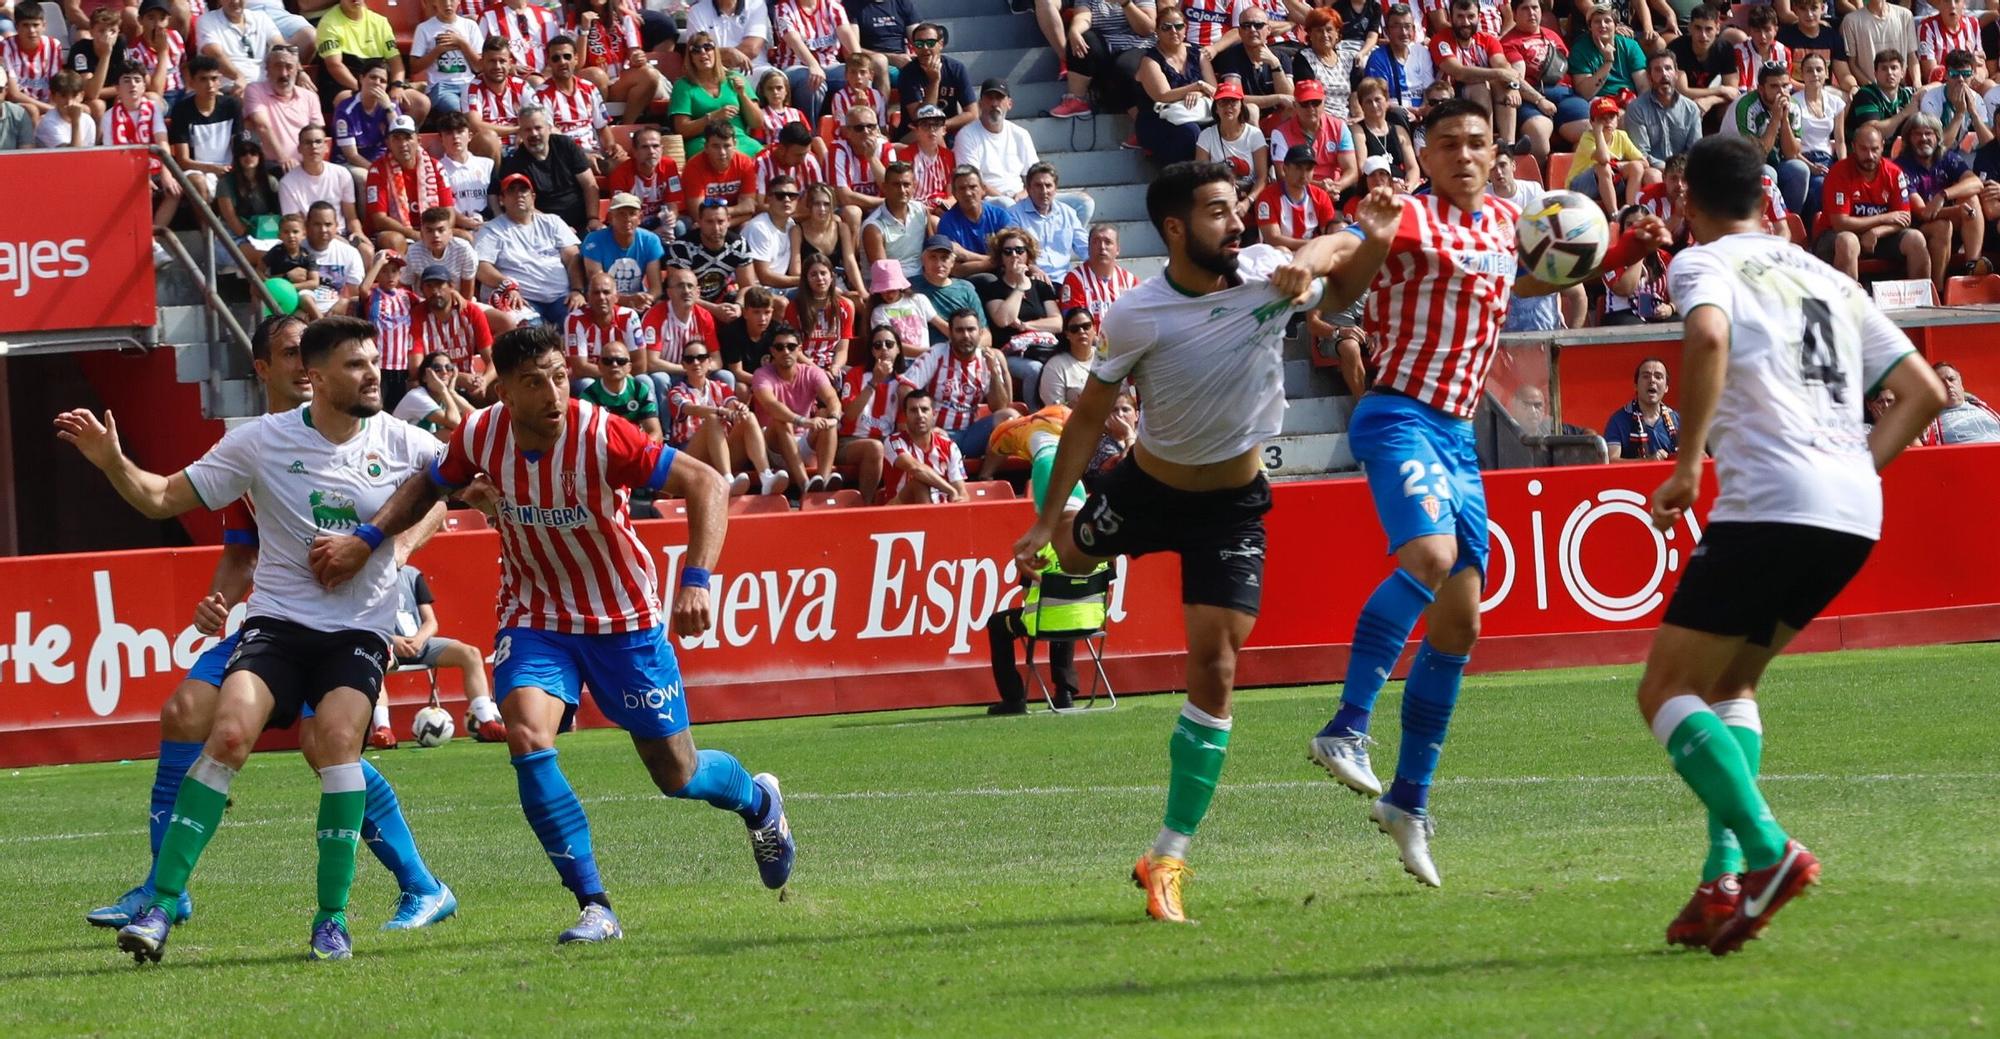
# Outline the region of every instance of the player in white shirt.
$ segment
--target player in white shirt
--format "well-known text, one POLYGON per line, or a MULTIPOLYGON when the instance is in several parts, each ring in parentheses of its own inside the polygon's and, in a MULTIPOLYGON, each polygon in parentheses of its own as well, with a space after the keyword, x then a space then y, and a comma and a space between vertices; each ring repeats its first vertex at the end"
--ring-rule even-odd
MULTIPOLYGON (((1173 736, 1165 824, 1132 873, 1147 892, 1147 913, 1166 922, 1187 922, 1181 895, 1188 845, 1213 796, 1227 750, 1236 656, 1254 626, 1261 599, 1265 537, 1262 517, 1272 503, 1262 458, 1262 443, 1279 433, 1284 409, 1282 341, 1291 315, 1319 301, 1319 279, 1332 272, 1333 238, 1314 239, 1294 257, 1266 244, 1241 248, 1243 226, 1234 174, 1225 164, 1179 163, 1167 167, 1147 190, 1147 210, 1170 255, 1165 272, 1122 294, 1103 318, 1104 347, 1066 425, 1037 522, 1014 546, 1022 573, 1038 573, 1043 548, 1054 545, 1064 573, 1080 575, 1119 555, 1172 552, 1180 557, 1188 646, 1187 699, 1173 736), (1143 405, 1136 448, 1101 483, 1067 530, 1065 504, 1093 455, 1123 380, 1136 382, 1143 405)), ((1385 191, 1358 209, 1362 224, 1388 235, 1401 212, 1385 191)))
POLYGON ((1670 532, 1697 503, 1704 455, 1713 447, 1718 491, 1704 530, 1667 608, 1638 687, 1639 708, 1678 772, 1708 808, 1712 850, 1695 895, 1668 928, 1668 941, 1725 955, 1756 936, 1780 907, 1818 880, 1819 861, 1778 825, 1757 787, 1763 733, 1754 694, 1766 665, 1836 596, 1861 567, 1882 530, 1880 471, 1912 442, 1945 403, 1944 386, 1903 335, 1852 280, 1781 238, 1762 233, 1761 151, 1742 137, 1708 137, 1689 153, 1687 212, 1696 245, 1678 254, 1667 271, 1672 300, 1685 316, 1680 462, 1650 500, 1653 524, 1670 532), (1893 391, 1896 401, 1870 427, 1863 422, 1863 398, 1879 386, 1893 391))
POLYGON ((312 959, 343 959, 352 954, 345 916, 364 813, 364 780, 359 762, 364 734, 385 675, 397 604, 394 551, 380 551, 382 534, 364 522, 410 476, 426 471, 442 453, 443 444, 415 427, 381 417, 381 375, 371 327, 359 318, 327 318, 307 328, 299 350, 313 393, 310 404, 240 425, 188 469, 168 477, 146 472, 121 455, 114 422, 102 424, 86 409, 57 416, 57 431, 107 475, 124 500, 149 517, 162 520, 203 506, 220 508, 247 494, 254 508, 260 545, 252 594, 205 746, 180 788, 155 867, 155 899, 119 931, 119 948, 139 959, 158 960, 169 937, 169 918, 202 851, 221 821, 232 781, 262 729, 288 725, 307 707, 313 710, 322 789, 318 818, 318 907, 308 951, 312 959), (316 543, 335 535, 356 535, 374 548, 355 583, 329 591, 315 579, 308 560, 316 543))

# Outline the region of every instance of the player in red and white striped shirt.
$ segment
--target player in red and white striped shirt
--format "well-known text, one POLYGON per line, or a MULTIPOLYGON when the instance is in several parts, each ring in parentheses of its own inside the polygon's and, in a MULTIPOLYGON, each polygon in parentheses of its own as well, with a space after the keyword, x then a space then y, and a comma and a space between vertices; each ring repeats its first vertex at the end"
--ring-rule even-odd
POLYGON ((500 39, 505 41, 511 54, 513 64, 522 75, 539 76, 546 68, 546 51, 548 44, 564 32, 559 16, 547 8, 522 0, 506 0, 500 4, 487 8, 478 21, 486 39, 500 39))
POLYGON ((591 81, 577 74, 576 59, 577 47, 573 39, 560 35, 548 45, 549 66, 545 83, 536 93, 536 99, 549 109, 553 130, 570 138, 588 155, 597 155, 608 150, 600 142, 599 135, 608 122, 599 90, 591 81))
POLYGON ((36 104, 34 115, 39 116, 50 108, 50 79, 63 68, 62 45, 46 33, 45 19, 38 5, 25 2, 15 9, 16 35, 0 38, 0 61, 14 87, 36 104))
MULTIPOLYGON (((1387 185, 1374 187, 1347 231, 1321 303, 1323 313, 1336 312, 1366 294, 1364 326, 1372 340, 1377 382, 1356 406, 1349 428, 1350 449, 1363 466, 1376 510, 1399 566, 1366 601, 1356 626, 1339 712, 1309 743, 1310 756, 1344 785, 1373 797, 1383 793, 1366 753, 1368 725, 1375 699, 1420 617, 1428 626, 1405 692, 1406 720, 1394 787, 1372 808, 1371 817, 1397 844, 1405 870, 1430 887, 1441 883, 1428 849, 1427 795, 1462 672, 1474 643, 1488 549, 1488 523, 1471 418, 1483 392, 1510 294, 1545 295, 1558 288, 1521 274, 1515 230, 1520 213, 1511 202, 1483 194, 1498 156, 1487 111, 1473 102, 1454 99, 1436 103, 1423 121, 1427 144, 1420 159, 1435 195, 1397 197, 1387 185)), ((1618 239, 1598 269, 1626 266, 1668 243, 1665 225, 1645 214, 1618 239)))
POLYGON ((497 161, 503 147, 512 147, 517 140, 518 110, 535 95, 525 78, 516 77, 513 56, 504 41, 489 36, 483 48, 479 77, 467 89, 464 103, 467 116, 475 131, 475 151, 497 161))
POLYGON ((967 501, 965 465, 962 453, 951 437, 933 426, 933 401, 928 393, 920 389, 909 391, 903 398, 904 430, 891 434, 886 441, 887 467, 887 493, 894 504, 916 504, 967 501))
POLYGON ((911 166, 914 178, 913 198, 936 212, 950 207, 954 202, 951 190, 952 171, 957 166, 954 152, 944 144, 944 132, 947 121, 941 109, 927 104, 918 109, 910 142, 896 148, 897 158, 911 166))
MULTIPOLYGON (((441 461, 427 474, 405 482, 363 531, 391 536, 415 522, 445 492, 463 489, 482 476, 497 494, 496 524, 501 548, 501 582, 493 663, 525 816, 582 913, 560 942, 599 942, 623 936, 596 868, 585 811, 558 765, 554 739, 578 704, 585 684, 602 713, 629 733, 656 786, 670 797, 703 801, 744 818, 761 879, 775 890, 787 881, 795 851, 776 778, 750 775, 735 758, 718 750, 697 751, 690 735, 686 689, 666 631, 688 638, 703 635, 713 623, 708 574, 719 558, 726 519, 726 484, 713 469, 645 436, 609 411, 569 398, 560 340, 552 329, 540 326, 508 332, 495 342, 496 387, 503 403, 476 412, 454 432, 441 461), (630 525, 628 488, 686 499, 687 538, 670 613, 661 606, 653 556, 630 525)), ((325 542, 312 559, 316 575, 336 583, 361 570, 376 546, 358 535, 325 542)))
POLYGON ((1981 27, 1977 19, 1963 14, 1964 0, 1933 0, 1938 14, 1916 21, 1917 57, 1923 82, 1930 82, 1934 69, 1941 68, 1949 51, 1963 49, 1975 55, 1982 55, 1981 27))
POLYGON ((1122 293, 1138 284, 1137 276, 1118 265, 1121 247, 1118 230, 1114 224, 1102 223, 1091 228, 1088 243, 1088 259, 1073 269, 1063 278, 1060 309, 1064 312, 1077 307, 1086 308, 1095 320, 1101 320, 1104 313, 1122 293))
POLYGON ((563 334, 564 349, 569 358, 572 378, 597 377, 600 372, 595 362, 605 346, 614 341, 624 345, 635 354, 642 343, 639 316, 633 309, 617 305, 616 282, 608 272, 600 271, 589 278, 583 307, 570 312, 565 319, 563 334))

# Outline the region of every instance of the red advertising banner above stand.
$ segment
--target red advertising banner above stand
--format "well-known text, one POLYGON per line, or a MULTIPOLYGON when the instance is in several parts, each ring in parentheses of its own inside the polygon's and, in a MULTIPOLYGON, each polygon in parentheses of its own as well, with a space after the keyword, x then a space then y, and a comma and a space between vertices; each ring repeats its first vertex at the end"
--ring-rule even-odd
POLYGON ((0 208, 0 335, 94 328, 152 327, 157 319, 151 228, 152 207, 148 177, 149 156, 144 148, 121 148, 34 150, 0 153, 0 184, 7 185, 9 202, 0 208))
MULTIPOLYGON (((702 721, 976 703, 994 697, 982 624, 994 609, 1018 601, 1007 551, 1030 518, 1024 501, 915 508, 834 510, 734 519, 714 579, 714 629, 679 646, 693 716, 702 721)), ((208 590, 218 548, 0 559, 0 767, 149 756, 157 749, 159 707, 209 642, 190 627, 191 605, 208 590)), ((1646 520, 1645 498, 1669 470, 1663 464, 1637 464, 1488 473, 1493 548, 1477 670, 1521 669, 1638 660, 1702 529, 1699 519, 1660 534, 1646 520)), ((1909 451, 1888 474, 1885 537, 1859 577, 1797 645, 1802 650, 2000 638, 2000 548, 1986 520, 2000 510, 2000 446, 1909 451)), ((1280 485, 1272 514, 1263 612, 1238 672, 1245 686, 1338 681, 1359 605, 1391 566, 1363 483, 1347 480, 1280 485)), ((1131 565, 1117 587, 1108 649, 1112 679, 1123 692, 1181 688, 1183 663, 1177 563, 1149 556, 1131 565)), ((443 634, 490 647, 498 582, 497 534, 443 534, 414 558, 435 591, 443 634)), ((670 588, 683 552, 683 523, 659 520, 639 525, 670 588)), ((391 699, 399 730, 428 694, 420 675, 391 678, 391 699)), ((457 701, 456 677, 445 672, 440 686, 457 701)), ((278 732, 259 746, 284 746, 292 736, 278 732)), ((602 725, 601 715, 586 707, 581 722, 602 725)))

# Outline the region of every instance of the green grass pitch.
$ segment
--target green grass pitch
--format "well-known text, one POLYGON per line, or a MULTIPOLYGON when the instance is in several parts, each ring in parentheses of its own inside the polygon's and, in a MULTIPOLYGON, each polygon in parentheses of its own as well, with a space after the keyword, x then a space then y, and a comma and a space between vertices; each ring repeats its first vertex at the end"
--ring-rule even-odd
MULTIPOLYGON (((1498 675, 1468 679, 1434 796, 1443 890, 1419 889, 1365 819, 1365 805, 1305 762, 1305 741, 1327 715, 1336 690, 1324 687, 1243 693, 1222 790, 1192 852, 1191 929, 1149 923, 1126 871, 1158 827, 1175 696, 1134 698, 1099 716, 989 719, 966 708, 698 727, 697 739, 781 776, 802 852, 785 899, 758 885, 740 822, 711 808, 656 797, 623 735, 604 730, 565 737, 561 761, 591 813, 602 868, 628 937, 607 947, 557 949, 551 939, 576 913, 521 816, 504 748, 470 743, 373 755, 398 788, 423 851, 463 901, 459 918, 421 933, 377 933, 395 891, 365 850, 355 898, 356 959, 344 965, 303 962, 312 901, 314 780, 293 753, 256 756, 234 787, 235 805, 195 875, 196 919, 176 930, 164 964, 135 968, 81 913, 125 890, 142 866, 150 762, 11 771, 0 780, 0 1034, 263 1035, 1442 1035, 1765 1036, 1990 1034, 2000 1013, 2000 767, 1992 684, 2000 648, 1975 646, 1782 658, 1765 684, 1767 790, 1782 820, 1825 859, 1824 881, 1742 954, 1723 960, 1664 946, 1662 928, 1690 891, 1704 848, 1702 817, 1633 710, 1634 666, 1498 675)), ((1394 761, 1398 686, 1378 712, 1378 771, 1394 761)))

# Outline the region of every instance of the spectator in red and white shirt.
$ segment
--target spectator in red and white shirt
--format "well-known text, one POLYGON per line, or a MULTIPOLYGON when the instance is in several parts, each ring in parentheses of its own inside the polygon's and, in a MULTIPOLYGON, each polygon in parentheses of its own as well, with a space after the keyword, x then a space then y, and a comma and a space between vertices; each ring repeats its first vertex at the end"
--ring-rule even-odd
POLYGON ((888 117, 886 93, 875 88, 875 65, 869 52, 855 51, 845 56, 846 83, 840 90, 830 95, 827 104, 827 114, 832 115, 837 123, 844 123, 846 113, 856 106, 874 109, 880 121, 886 121, 888 117))
POLYGON ((793 123, 782 128, 773 143, 759 154, 754 163, 754 182, 758 195, 767 194, 770 178, 783 174, 792 178, 796 189, 802 192, 811 185, 827 180, 823 166, 811 152, 814 135, 803 123, 793 123))
POLYGON ((1747 14, 1747 38, 1734 47, 1735 69, 1722 77, 1725 85, 1742 89, 1758 84, 1758 72, 1765 64, 1778 63, 1790 68, 1790 50, 1784 44, 1777 41, 1778 19, 1776 10, 1769 5, 1749 6, 1747 14))
POLYGON ((571 379, 596 378, 601 374, 596 360, 605 344, 614 341, 622 343, 630 350, 641 341, 640 316, 630 309, 618 305, 616 284, 610 273, 600 272, 588 278, 584 306, 570 312, 564 324, 564 341, 571 379))
POLYGON ((397 250, 381 249, 376 254, 366 277, 367 293, 353 302, 354 313, 374 326, 381 370, 381 392, 384 410, 393 411, 411 385, 417 382, 415 370, 424 355, 414 349, 414 318, 422 301, 401 283, 405 259, 397 250))
POLYGON ((962 453, 951 437, 934 428, 934 405, 929 392, 914 388, 904 395, 902 408, 905 430, 889 436, 886 448, 890 463, 887 490, 892 503, 902 505, 967 501, 965 465, 962 453))
POLYGON ((1286 249, 1297 250, 1309 239, 1327 232, 1339 215, 1331 195, 1313 180, 1313 153, 1306 145, 1296 145, 1285 155, 1279 180, 1267 186, 1257 199, 1254 208, 1254 219, 1263 242, 1286 249))
POLYGON ((718 472, 731 476, 730 495, 737 496, 748 492, 754 473, 758 479, 760 495, 783 493, 790 485, 789 473, 768 467, 769 452, 763 430, 748 406, 725 385, 708 377, 719 360, 711 343, 696 340, 689 344, 684 354, 685 380, 672 388, 666 399, 672 422, 668 443, 713 466, 718 472))
POLYGON ((843 411, 842 435, 885 440, 897 429, 899 395, 904 388, 899 376, 904 365, 902 353, 903 339, 893 326, 883 325, 870 329, 868 338, 870 355, 868 364, 857 364, 849 368, 841 382, 840 393, 843 411))
MULTIPOLYGON (((99 138, 106 146, 165 144, 167 139, 166 106, 146 92, 146 73, 141 69, 126 66, 118 79, 116 98, 104 111, 101 121, 99 138)), ((163 175, 163 166, 155 159, 151 164, 156 189, 165 189, 178 194, 178 182, 163 175), (174 188, 164 188, 170 182, 174 188)))
POLYGON ((1983 52, 1979 19, 1964 14, 1964 0, 1932 0, 1938 14, 1916 21, 1917 57, 1923 84, 1933 82, 1938 69, 1943 67, 1946 55, 1955 50, 1965 50, 1977 55, 1983 52))
POLYGON ((966 457, 984 459, 979 479, 990 478, 1001 460, 997 454, 988 455, 987 444, 994 427, 1019 415, 1013 407, 1007 368, 996 351, 979 347, 980 329, 977 316, 970 308, 948 314, 949 341, 934 347, 915 361, 902 378, 906 385, 929 392, 935 403, 938 426, 950 434, 966 457), (982 404, 990 410, 986 418, 975 417, 982 404))
POLYGON ((896 149, 897 158, 911 166, 915 178, 914 197, 934 212, 941 212, 955 203, 951 189, 952 174, 957 162, 952 150, 944 144, 947 119, 942 109, 933 105, 924 105, 915 112, 914 129, 909 141, 896 149))
POLYGON ((1319 186, 1331 194, 1338 195, 1359 180, 1358 161, 1352 132, 1347 123, 1325 110, 1323 87, 1314 79, 1302 81, 1297 88, 1297 99, 1290 118, 1272 128, 1269 138, 1270 154, 1281 161, 1297 147, 1307 147, 1313 160, 1312 174, 1319 186))
POLYGON ((436 207, 454 207, 456 199, 436 160, 418 143, 416 123, 410 116, 397 116, 391 123, 388 147, 383 156, 371 164, 366 180, 364 209, 369 230, 385 248, 399 250, 422 235, 419 226, 424 213, 436 207))
POLYGON ((37 121, 51 109, 50 83, 54 75, 64 68, 62 46, 56 39, 46 34, 46 21, 39 4, 24 0, 14 6, 15 35, 0 39, 0 66, 4 66, 5 98, 28 108, 37 121))
POLYGON ((770 360, 753 375, 752 387, 756 408, 770 444, 784 461, 789 479, 809 493, 840 488, 844 478, 834 468, 841 462, 858 466, 857 484, 865 503, 873 504, 882 475, 883 443, 861 437, 842 439, 838 436, 843 407, 825 370, 804 360, 798 331, 782 320, 769 327, 770 360), (808 465, 818 470, 808 478, 808 465))
POLYGON ((1859 279, 1859 260, 1866 255, 1901 267, 1900 278, 1930 279, 1931 259, 1925 237, 1912 224, 1911 202, 1902 169, 1884 158, 1883 138, 1877 128, 1866 124, 1854 132, 1847 157, 1834 163, 1824 180, 1822 204, 1818 214, 1814 252, 1852 278, 1859 279))
POLYGON ((1482 15, 1496 13, 1498 8, 1481 5, 1480 0, 1451 0, 1448 31, 1434 37, 1430 46, 1433 65, 1439 76, 1455 83, 1458 97, 1479 103, 1493 114, 1493 131, 1498 142, 1514 142, 1521 96, 1518 87, 1519 77, 1494 30, 1484 28, 1482 15))
MULTIPOLYGON (((697 276, 690 269, 671 267, 664 271, 664 296, 649 308, 640 320, 638 338, 635 344, 635 372, 652 379, 659 394, 658 399, 665 400, 675 380, 684 374, 683 355, 689 344, 699 342, 713 346, 719 342, 714 316, 700 302, 697 276)), ((734 385, 732 373, 719 371, 714 376, 725 384, 734 385)))
POLYGON ((487 8, 479 20, 480 28, 489 41, 498 40, 508 49, 514 65, 525 75, 539 77, 545 68, 547 47, 562 31, 560 16, 550 9, 524 0, 503 0, 503 2, 487 8))
POLYGON ((141 7, 137 34, 124 40, 124 61, 127 66, 139 66, 147 71, 149 79, 149 91, 164 96, 170 92, 181 91, 185 86, 182 70, 186 49, 184 36, 170 22, 172 7, 164 0, 148 0, 141 7))
POLYGON ((572 37, 558 36, 547 45, 546 80, 535 96, 548 109, 555 131, 570 138, 597 164, 599 175, 604 175, 626 156, 606 131, 608 122, 599 90, 595 84, 577 74, 577 45, 572 37))
POLYGON ((844 87, 846 72, 841 57, 861 50, 858 29, 851 23, 842 3, 837 0, 777 0, 773 5, 773 38, 770 59, 772 65, 786 71, 794 100, 815 120, 822 110, 827 93, 844 87))
POLYGON ((1088 259, 1063 278, 1060 307, 1063 312, 1080 307, 1088 311, 1094 319, 1101 319, 1105 311, 1122 293, 1138 284, 1137 276, 1118 265, 1121 249, 1119 233, 1115 224, 1101 222, 1090 229, 1088 240, 1088 259))
POLYGON ((655 101, 665 100, 671 94, 671 85, 649 60, 636 0, 585 0, 583 9, 577 16, 577 35, 581 48, 580 75, 590 80, 607 100, 623 104, 622 124, 638 123, 655 101))
POLYGON ((492 331, 482 307, 457 291, 451 269, 440 263, 431 263, 420 272, 421 305, 412 322, 414 348, 419 354, 442 353, 452 360, 457 370, 455 382, 459 391, 476 402, 486 402, 492 373, 491 361, 492 331), (482 370, 475 371, 474 360, 480 361, 482 370))
POLYGON ((478 79, 468 87, 465 99, 465 113, 474 130, 472 151, 497 162, 505 149, 516 143, 519 130, 518 113, 521 106, 533 96, 529 83, 516 75, 513 55, 506 40, 489 36, 482 47, 483 54, 478 79))
MULTIPOLYGON (((768 67, 758 76, 754 90, 761 119, 760 125, 750 129, 753 135, 766 144, 773 143, 784 126, 794 123, 811 125, 804 112, 790 105, 790 84, 783 70, 768 67)), ((824 144, 816 139, 815 155, 824 158, 824 144)))
POLYGON ((640 199, 640 227, 660 233, 663 238, 672 238, 678 218, 683 185, 678 164, 665 153, 661 129, 651 126, 643 126, 633 135, 633 155, 613 170, 609 178, 609 189, 612 194, 629 193, 640 199))
POLYGON ((889 164, 896 161, 894 148, 882 133, 879 118, 871 108, 851 108, 846 114, 842 137, 829 155, 830 179, 841 207, 841 216, 858 237, 862 218, 884 204, 886 196, 881 184, 889 164))

